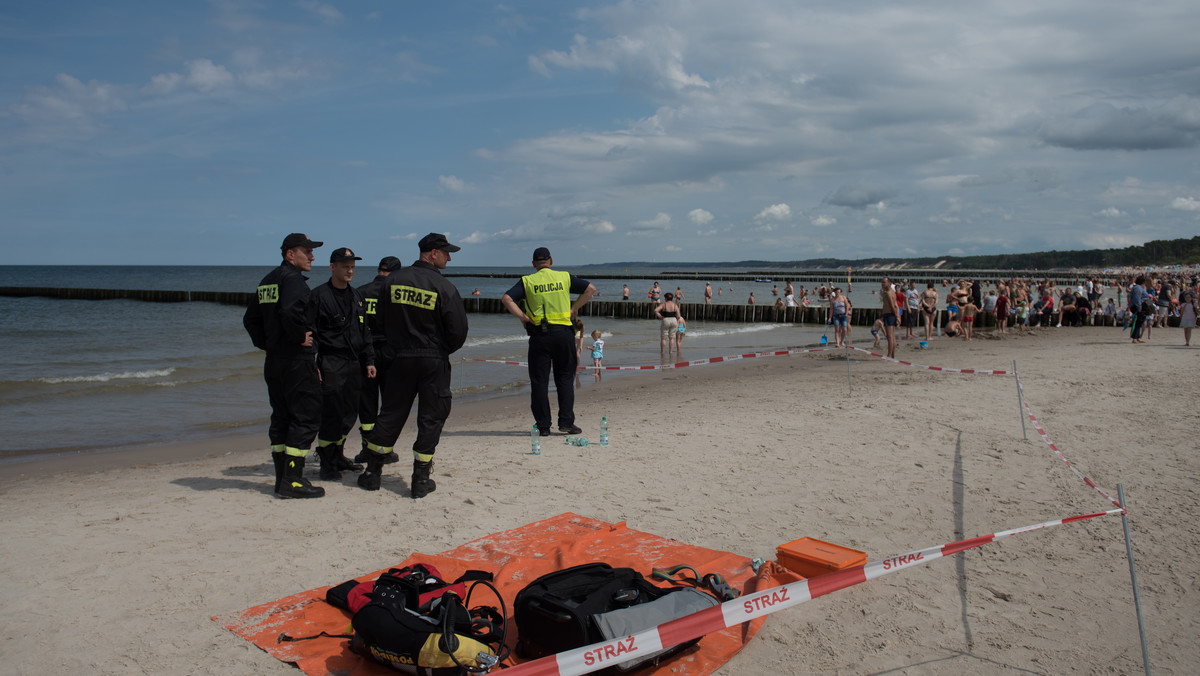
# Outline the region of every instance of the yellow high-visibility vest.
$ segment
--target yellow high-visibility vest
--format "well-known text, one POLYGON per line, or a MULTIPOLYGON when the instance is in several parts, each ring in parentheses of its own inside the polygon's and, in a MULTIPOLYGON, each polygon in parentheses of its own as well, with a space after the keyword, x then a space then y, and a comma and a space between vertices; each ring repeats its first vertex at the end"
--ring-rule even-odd
POLYGON ((544 320, 551 325, 571 326, 570 310, 571 306, 570 291, 570 276, 568 272, 555 271, 549 268, 543 268, 537 272, 522 278, 525 292, 526 313, 535 324, 540 325, 544 320))

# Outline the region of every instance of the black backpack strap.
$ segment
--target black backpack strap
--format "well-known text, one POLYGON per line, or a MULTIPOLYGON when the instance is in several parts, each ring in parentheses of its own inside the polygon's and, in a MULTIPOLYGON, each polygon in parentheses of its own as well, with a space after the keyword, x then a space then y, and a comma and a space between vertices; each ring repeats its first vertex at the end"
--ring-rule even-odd
POLYGON ((712 592, 716 596, 724 602, 739 597, 742 593, 729 585, 723 576, 717 573, 711 573, 702 575, 692 567, 687 565, 678 565, 666 568, 657 568, 652 571, 651 577, 678 585, 685 585, 712 592), (684 575, 682 571, 691 571, 691 577, 684 575))

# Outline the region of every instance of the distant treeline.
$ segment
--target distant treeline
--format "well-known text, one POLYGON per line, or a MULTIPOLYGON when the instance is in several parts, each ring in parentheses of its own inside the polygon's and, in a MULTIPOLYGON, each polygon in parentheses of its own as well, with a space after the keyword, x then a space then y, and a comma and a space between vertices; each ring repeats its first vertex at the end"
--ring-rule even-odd
POLYGON ((832 269, 894 267, 902 265, 906 268, 926 269, 1019 270, 1055 270, 1085 268, 1137 267, 1159 265, 1200 265, 1200 236, 1187 239, 1149 241, 1142 245, 1123 248, 1074 251, 1061 251, 971 256, 848 259, 820 258, 797 261, 742 261, 734 263, 687 263, 687 267, 727 267, 732 265, 757 269, 832 269))

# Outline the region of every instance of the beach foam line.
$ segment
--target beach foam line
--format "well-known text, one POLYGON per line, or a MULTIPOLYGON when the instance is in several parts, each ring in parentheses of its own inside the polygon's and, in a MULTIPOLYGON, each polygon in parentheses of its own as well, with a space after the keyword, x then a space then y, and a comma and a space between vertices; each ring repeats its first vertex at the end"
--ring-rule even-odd
POLYGON ((1052 441, 1040 422, 1034 415, 1024 395, 1024 390, 1019 375, 1016 380, 1018 388, 1021 392, 1021 402, 1026 415, 1031 422, 1040 437, 1060 460, 1079 478, 1087 485, 1116 507, 1121 507, 1120 502, 1105 491, 1098 485, 1074 466, 1057 447, 1056 443, 1052 441))
POLYGON ((116 373, 108 372, 100 374, 81 376, 60 376, 39 378, 33 379, 37 382, 42 382, 48 384, 78 383, 91 382, 109 382, 115 380, 138 379, 149 379, 168 376, 175 372, 174 366, 164 369, 153 369, 137 371, 118 372, 116 373))
POLYGON ((855 585, 1012 536, 1103 516, 1124 514, 1123 508, 1063 518, 888 557, 872 563, 754 592, 632 635, 597 643, 519 664, 504 671, 511 676, 579 676, 612 666, 636 657, 638 653, 651 653, 782 610, 855 585))

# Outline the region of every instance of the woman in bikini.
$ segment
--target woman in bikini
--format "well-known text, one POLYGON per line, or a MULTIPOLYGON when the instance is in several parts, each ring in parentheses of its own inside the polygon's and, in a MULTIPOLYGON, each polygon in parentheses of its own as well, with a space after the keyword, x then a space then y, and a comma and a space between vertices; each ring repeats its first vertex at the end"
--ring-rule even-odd
POLYGON ((925 330, 925 340, 928 341, 932 339, 934 319, 936 315, 939 296, 938 292, 934 289, 934 282, 927 282, 927 289, 922 293, 920 301, 920 311, 924 322, 925 330))

